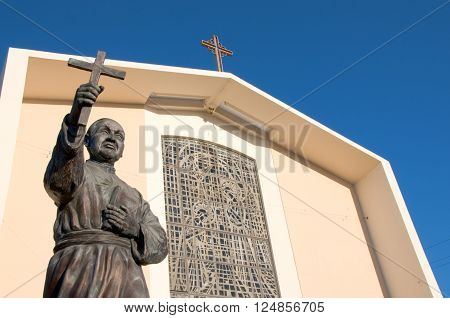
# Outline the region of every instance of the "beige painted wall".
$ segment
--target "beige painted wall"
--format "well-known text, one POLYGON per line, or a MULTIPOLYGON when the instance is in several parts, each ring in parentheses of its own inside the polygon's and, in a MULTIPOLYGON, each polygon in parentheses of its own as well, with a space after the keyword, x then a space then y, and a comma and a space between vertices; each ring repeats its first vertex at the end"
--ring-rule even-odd
MULTIPOLYGON (((43 188, 43 176, 61 124, 62 118, 71 109, 68 105, 24 103, 22 106, 10 181, 2 225, 0 229, 0 255, 2 255, 0 266, 0 296, 17 297, 41 297, 45 279, 45 272, 54 244, 52 236, 52 231, 57 209, 43 188)), ((139 157, 134 155, 139 152, 138 146, 139 126, 144 124, 144 109, 108 107, 108 105, 98 105, 92 110, 90 122, 102 117, 108 117, 118 120, 123 126, 126 132, 126 145, 123 158, 116 165, 117 175, 143 193, 144 197, 147 192, 145 175, 139 173, 139 157)), ((146 278, 149 282, 148 269, 145 269, 146 278)))
MULTIPOLYGON (((357 184, 355 188, 365 216, 369 216, 367 226, 375 246, 413 273, 413 275, 389 261, 378 257, 374 261, 369 252, 357 208, 358 204, 352 192, 352 186, 317 168, 307 167, 278 150, 273 150, 257 143, 246 141, 221 127, 221 121, 206 115, 176 115, 160 114, 137 107, 100 104, 93 109, 90 122, 102 117, 117 119, 124 126, 127 135, 124 157, 117 165, 117 175, 141 191, 150 202, 153 211, 165 226, 160 140, 161 134, 179 134, 217 142, 256 158, 260 173, 260 179, 282 297, 383 297, 383 292, 373 262, 379 262, 389 290, 384 296, 432 296, 426 282, 435 281, 424 255, 417 254, 409 238, 419 243, 408 215, 402 215, 396 202, 400 200, 389 181, 395 177, 385 175, 386 168, 379 167, 357 184), (149 162, 160 166, 154 171, 148 174, 138 169, 148 166, 149 162), (152 127, 146 134, 143 142, 140 130, 143 126, 152 127), (142 150, 147 145, 152 145, 152 151, 142 150), (423 273, 422 269, 428 266, 429 273, 423 273), (185 124, 190 128, 176 130, 185 124), (403 228, 405 232, 399 233, 398 228, 403 228)), ((56 208, 43 189, 42 178, 63 117, 71 107, 63 103, 26 102, 22 105, 9 186, 0 234, 0 254, 8 257, 2 257, 0 265, 0 295, 11 297, 41 297, 47 264, 53 249, 52 230, 56 208)), ((152 297, 169 297, 167 260, 160 264, 143 268, 152 297)), ((440 296, 437 288, 433 296, 440 296)))
POLYGON ((339 180, 316 168, 309 167, 274 149, 273 156, 282 198, 302 291, 304 297, 384 297, 366 241, 359 217, 356 203, 352 195, 351 186, 339 180))
POLYGON ((409 215, 391 168, 388 162, 383 161, 366 176, 354 186, 365 216, 367 225, 373 245, 376 250, 376 257, 384 276, 388 295, 392 297, 443 297, 438 286, 425 255, 411 219, 409 215))

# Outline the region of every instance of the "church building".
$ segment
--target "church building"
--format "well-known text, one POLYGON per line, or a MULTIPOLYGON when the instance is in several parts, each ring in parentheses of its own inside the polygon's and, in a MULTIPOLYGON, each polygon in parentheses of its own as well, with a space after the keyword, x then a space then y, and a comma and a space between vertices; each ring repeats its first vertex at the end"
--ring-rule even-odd
MULTIPOLYGON (((142 267, 151 297, 442 297, 389 162, 257 88, 231 73, 147 64, 107 59, 104 65, 127 72, 124 81, 102 76, 100 80, 105 89, 92 109, 88 124, 105 117, 117 120, 126 131, 124 156, 116 164, 116 175, 141 193, 167 233, 170 254, 162 263, 142 267)), ((54 248, 53 228, 57 209, 43 187, 43 177, 63 119, 70 110, 76 89, 89 80, 89 72, 67 67, 69 57, 92 62, 93 58, 10 48, 2 75, 0 105, 0 131, 2 143, 0 166, 0 297, 42 297, 46 270, 54 248)))

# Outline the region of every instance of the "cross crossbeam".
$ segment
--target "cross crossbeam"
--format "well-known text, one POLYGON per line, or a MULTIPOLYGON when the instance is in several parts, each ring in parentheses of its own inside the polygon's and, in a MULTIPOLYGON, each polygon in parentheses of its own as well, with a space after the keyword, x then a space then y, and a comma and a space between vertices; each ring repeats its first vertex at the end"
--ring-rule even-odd
POLYGON ((213 35, 211 39, 206 41, 204 40, 201 41, 202 46, 206 47, 211 52, 215 55, 216 59, 217 67, 219 72, 223 72, 223 68, 222 57, 227 56, 232 56, 233 52, 232 51, 227 49, 221 44, 217 35, 213 35))

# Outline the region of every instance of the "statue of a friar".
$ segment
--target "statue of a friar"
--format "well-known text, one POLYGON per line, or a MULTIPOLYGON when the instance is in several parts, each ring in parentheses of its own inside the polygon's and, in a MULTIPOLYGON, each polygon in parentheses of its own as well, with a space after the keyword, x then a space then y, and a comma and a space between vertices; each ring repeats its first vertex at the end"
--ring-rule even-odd
POLYGON ((167 238, 164 230, 139 191, 122 181, 115 173, 114 163, 121 158, 124 149, 125 133, 120 124, 110 119, 101 119, 94 122, 86 132, 86 127, 75 119, 83 107, 92 107, 104 87, 89 83, 80 86, 76 92, 71 112, 65 116, 44 178, 45 189, 57 206, 57 214, 54 226, 54 237, 55 241, 54 254, 50 260, 47 271, 44 292, 44 297, 148 297, 149 295, 141 266, 160 262, 167 256, 167 238), (83 144, 87 147, 91 159, 85 161, 83 153, 83 144))

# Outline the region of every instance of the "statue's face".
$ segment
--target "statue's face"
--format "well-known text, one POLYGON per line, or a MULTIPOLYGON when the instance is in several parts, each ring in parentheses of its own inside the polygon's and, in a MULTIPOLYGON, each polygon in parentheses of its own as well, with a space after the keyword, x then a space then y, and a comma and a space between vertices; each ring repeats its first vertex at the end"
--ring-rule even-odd
POLYGON ((86 138, 86 145, 90 154, 91 159, 101 162, 113 163, 121 158, 123 153, 125 134, 123 128, 116 121, 109 119, 103 119, 93 124, 94 126, 90 128, 90 134, 86 138))

